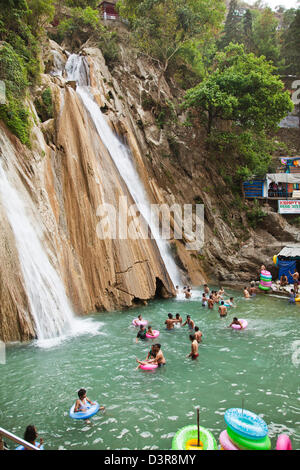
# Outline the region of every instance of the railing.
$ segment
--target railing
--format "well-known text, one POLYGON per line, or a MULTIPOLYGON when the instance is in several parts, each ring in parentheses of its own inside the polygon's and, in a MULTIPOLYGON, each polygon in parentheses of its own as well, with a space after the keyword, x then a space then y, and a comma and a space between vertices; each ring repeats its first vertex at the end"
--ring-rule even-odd
POLYGON ((4 437, 24 447, 25 449, 30 450, 40 450, 40 449, 31 444, 24 440, 11 433, 0 427, 0 451, 5 449, 4 448, 3 437, 4 437))
POLYGON ((293 198, 293 194, 292 192, 273 190, 269 190, 268 193, 268 198, 285 198, 283 199, 293 198))

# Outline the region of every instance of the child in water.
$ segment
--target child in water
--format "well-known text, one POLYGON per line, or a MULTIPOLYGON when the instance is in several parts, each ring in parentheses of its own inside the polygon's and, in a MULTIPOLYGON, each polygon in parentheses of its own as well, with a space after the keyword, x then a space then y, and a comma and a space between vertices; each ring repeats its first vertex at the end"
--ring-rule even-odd
POLYGON ((147 334, 151 336, 155 335, 154 334, 151 326, 149 325, 148 327, 147 334))
POLYGON ((243 329, 243 325, 241 323, 238 319, 237 317, 234 317, 232 322, 231 323, 228 327, 229 328, 233 326, 231 325, 237 325, 241 327, 241 329, 243 329))
MULTIPOLYGON (((87 398, 86 391, 85 389, 81 388, 78 392, 78 397, 79 397, 76 401, 75 405, 74 412, 87 412, 88 410, 91 406, 96 404, 96 403, 91 401, 87 398)), ((106 407, 102 406, 101 405, 100 410, 104 410, 105 408, 106 407)), ((90 421, 88 420, 84 420, 88 423, 90 423, 90 421)))

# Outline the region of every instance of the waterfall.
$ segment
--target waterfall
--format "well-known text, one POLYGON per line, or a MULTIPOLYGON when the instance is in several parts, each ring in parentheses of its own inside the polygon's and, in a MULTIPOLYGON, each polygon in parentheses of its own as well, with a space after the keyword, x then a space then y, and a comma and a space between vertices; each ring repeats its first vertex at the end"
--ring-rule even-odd
POLYGON ((153 217, 151 217, 151 207, 143 184, 134 165, 132 156, 130 151, 118 138, 111 129, 99 107, 94 100, 89 87, 89 82, 86 63, 83 57, 73 54, 69 58, 66 67, 67 80, 72 80, 77 82, 77 92, 90 115, 101 139, 107 149, 130 193, 136 205, 149 227, 158 247, 161 256, 172 282, 174 286, 180 284, 180 277, 178 269, 172 256, 167 241, 161 238, 159 228, 154 222, 153 217))
POLYGON ((31 313, 35 323, 38 346, 51 346, 66 336, 73 335, 79 330, 86 331, 82 326, 83 320, 76 320, 68 301, 62 281, 49 260, 46 252, 37 234, 40 230, 33 218, 29 214, 25 203, 14 186, 10 183, 0 161, 0 197, 13 232, 18 253, 20 265, 28 298, 31 313))

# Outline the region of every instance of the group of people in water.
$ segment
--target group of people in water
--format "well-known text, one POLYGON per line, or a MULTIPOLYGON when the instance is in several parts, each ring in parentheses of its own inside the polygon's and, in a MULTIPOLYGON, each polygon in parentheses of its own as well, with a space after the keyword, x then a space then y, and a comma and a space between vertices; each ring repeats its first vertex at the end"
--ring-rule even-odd
MULTIPOLYGON (((186 357, 195 360, 199 355, 198 349, 203 337, 203 334, 193 320, 190 315, 186 315, 185 322, 179 313, 174 314, 168 313, 164 324, 167 331, 174 331, 175 329, 187 326, 190 332, 189 337, 191 344, 191 351, 186 357)), ((202 296, 202 307, 208 307, 208 309, 213 310, 215 304, 218 304, 218 312, 221 318, 227 316, 229 306, 235 308, 234 297, 226 299, 223 298, 227 295, 223 287, 218 290, 210 290, 206 283, 204 286, 204 292, 202 296)), ((161 344, 157 343, 151 346, 151 349, 148 353, 146 358, 142 361, 136 358, 136 360, 139 364, 137 368, 147 364, 155 364, 159 367, 166 364, 166 361, 161 348, 161 344)), ((146 327, 144 323, 145 323, 141 315, 139 315, 136 322, 141 322, 136 338, 136 343, 140 340, 145 340, 153 335, 153 331, 151 326, 146 327)), ((183 288, 183 292, 188 300, 192 295, 192 288, 188 286, 183 288)), ((242 329, 244 328, 242 324, 235 316, 228 328, 232 327, 232 325, 237 325, 242 329)), ((176 288, 177 296, 180 292, 179 288, 177 285, 176 288)))

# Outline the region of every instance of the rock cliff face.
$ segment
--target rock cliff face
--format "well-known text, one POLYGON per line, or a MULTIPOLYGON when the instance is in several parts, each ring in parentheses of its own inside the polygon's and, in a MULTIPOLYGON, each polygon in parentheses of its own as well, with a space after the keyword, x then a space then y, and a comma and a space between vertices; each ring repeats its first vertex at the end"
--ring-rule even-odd
MULTIPOLYGON (((174 288, 154 239, 138 240, 99 239, 97 229, 101 216, 97 209, 104 203, 118 207, 119 197, 127 197, 129 205, 134 202, 126 185, 100 137, 90 116, 77 93, 75 82, 68 83, 64 70, 69 55, 52 40, 44 46, 43 57, 45 68, 40 87, 34 90, 28 104, 32 113, 31 149, 25 148, 0 122, 0 162, 10 181, 26 201, 30 218, 34 218, 40 237, 51 261, 63 281, 67 295, 76 313, 80 315, 95 311, 119 309, 142 303, 157 296, 174 296, 174 288), (46 88, 51 88, 54 112, 51 118, 42 123, 38 116, 34 103, 46 88)), ((262 262, 267 263, 281 242, 299 239, 299 233, 269 208, 268 223, 258 231, 248 230, 247 241, 243 241, 247 224, 244 214, 232 204, 233 197, 218 171, 218 164, 207 160, 202 131, 187 128, 182 125, 185 116, 177 109, 177 124, 162 125, 155 109, 158 74, 153 65, 138 57, 121 43, 121 61, 112 69, 108 69, 99 49, 89 42, 79 50, 88 64, 87 75, 95 98, 111 127, 130 148, 135 165, 151 203, 188 204, 203 203, 205 207, 205 244, 202 252, 186 250, 187 234, 180 240, 171 240, 171 250, 183 279, 197 286, 207 280, 224 281, 245 280, 254 275, 262 262), (224 218, 223 207, 228 209, 229 216, 224 218)), ((1 200, 0 201, 1 228, 0 232, 0 339, 7 341, 20 341, 34 338, 36 333, 27 296, 14 237, 1 200)), ((162 96, 166 102, 171 102, 174 91, 166 81, 162 81, 162 96)), ((177 225, 172 217, 172 226, 177 225)))
MULTIPOLYGON (((24 147, 2 126, 0 130, 1 146, 1 163, 11 183, 19 192, 37 221, 42 241, 52 261, 64 282, 66 291, 76 313, 82 314, 97 310, 111 310, 141 303, 158 295, 166 297, 174 295, 174 288, 155 241, 151 239, 100 239, 96 230, 99 222, 98 207, 105 203, 117 208, 120 197, 127 197, 128 205, 133 203, 132 197, 99 136, 89 115, 75 91, 62 77, 45 74, 42 78, 42 89, 50 86, 54 105, 54 117, 46 122, 39 123, 33 104, 29 103, 33 114, 32 145, 31 152, 24 147)), ((1 310, 0 323, 0 337, 6 341, 29 339, 35 337, 35 326, 32 320, 14 238, 2 204, 0 208, 2 217, 0 254, 1 258, 0 278, 1 282, 0 299, 1 310)), ((117 129, 122 127, 130 142, 141 173, 146 181, 146 171, 129 123, 118 121, 110 123, 117 129)), ((67 57, 54 45, 55 49, 47 52, 54 57, 53 67, 57 67, 57 59, 62 68, 67 57)), ((93 61, 94 66, 102 67, 103 59, 99 52, 99 65, 96 57, 93 61)), ((99 100, 101 105, 103 91, 99 83, 99 100)), ((90 79, 95 80, 93 73, 90 79)))

